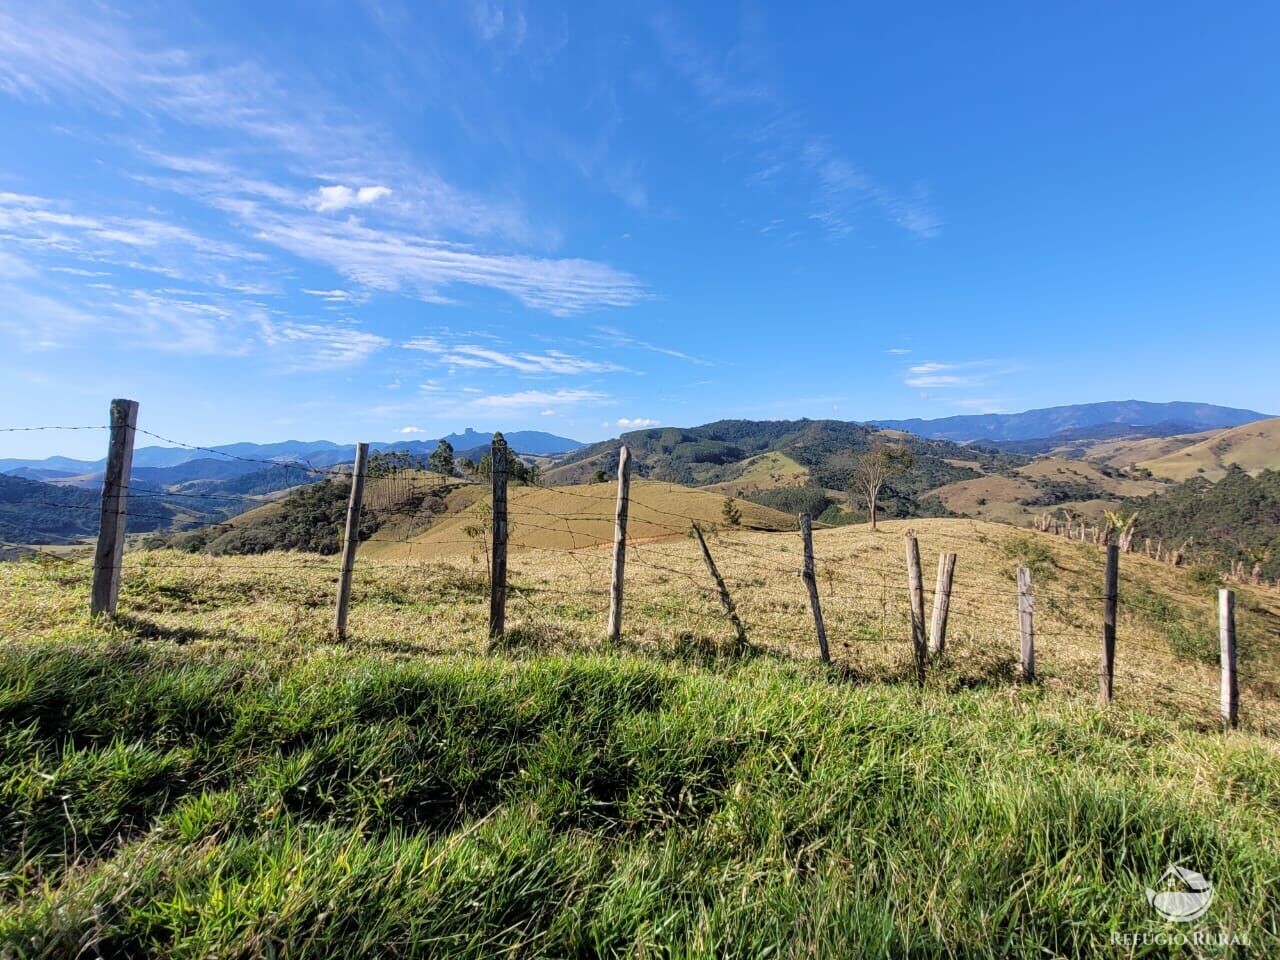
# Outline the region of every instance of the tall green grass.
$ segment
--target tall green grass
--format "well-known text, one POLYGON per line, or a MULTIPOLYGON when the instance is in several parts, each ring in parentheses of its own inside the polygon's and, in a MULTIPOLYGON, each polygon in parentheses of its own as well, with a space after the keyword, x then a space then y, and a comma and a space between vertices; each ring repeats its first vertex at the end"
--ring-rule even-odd
POLYGON ((1167 933, 1143 895, 1171 862, 1195 867, 1216 883, 1216 901, 1202 925, 1248 935, 1255 955, 1275 954, 1280 926, 1280 770, 1274 745, 1250 736, 1209 737, 1121 711, 1106 714, 1056 701, 1040 689, 951 691, 844 683, 814 667, 758 660, 668 664, 625 656, 461 658, 425 663, 329 653, 295 662, 155 649, 16 645, 0 654, 0 956, 678 956, 1117 956, 1110 932, 1167 933))

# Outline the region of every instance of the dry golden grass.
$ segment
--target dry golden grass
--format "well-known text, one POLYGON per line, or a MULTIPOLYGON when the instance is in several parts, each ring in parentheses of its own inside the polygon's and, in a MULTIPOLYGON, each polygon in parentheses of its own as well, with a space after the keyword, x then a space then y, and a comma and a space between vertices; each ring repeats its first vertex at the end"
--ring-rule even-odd
POLYGON ((1264 469, 1280 469, 1280 417, 1248 424, 1215 433, 1195 444, 1157 458, 1142 461, 1137 465, 1151 470, 1155 475, 1183 481, 1197 475, 1215 481, 1224 476, 1228 465, 1237 464, 1248 472, 1256 474, 1264 469))
POLYGON ((1105 475, 1097 467, 1083 461, 1049 457, 1038 459, 1017 470, 1021 476, 1034 480, 1087 483, 1117 497, 1141 497, 1160 489, 1163 485, 1157 482, 1105 475))
MULTIPOLYGON (((510 487, 508 492, 509 542, 513 549, 538 548, 557 550, 573 550, 612 542, 616 496, 614 483, 561 487, 510 487)), ((435 517, 423 516, 392 522, 367 547, 370 556, 386 559, 441 556, 466 556, 483 552, 485 519, 490 500, 486 487, 471 485, 457 488, 449 497, 450 511, 435 517)), ((724 495, 672 484, 637 480, 632 481, 629 536, 640 543, 687 533, 691 519, 708 526, 723 522, 724 495)), ((743 527, 776 531, 796 528, 794 517, 744 500, 736 503, 743 527)))
MULTIPOLYGON (((904 683, 912 674, 902 532, 910 526, 917 532, 930 596, 938 553, 958 553, 947 653, 933 683, 1012 690, 1016 683, 1018 642, 1014 577, 1018 564, 1031 566, 1035 579, 1038 683, 1056 693, 1088 703, 1095 697, 1101 615, 1102 550, 1092 545, 975 520, 884 521, 876 534, 861 525, 815 531, 818 581, 834 659, 851 677, 904 683)), ((87 617, 89 564, 51 560, 0 564, 0 622, 9 641, 114 638, 181 644, 196 658, 228 647, 302 657, 328 646, 338 559, 297 554, 215 558, 165 551, 127 554, 119 620, 107 628, 87 617)), ((1123 557, 1115 688, 1117 701, 1153 711, 1173 722, 1208 729, 1216 724, 1218 686, 1215 587, 1198 582, 1192 573, 1129 554, 1123 557)), ((487 650, 487 563, 481 554, 421 540, 394 560, 374 542, 361 546, 350 619, 350 646, 401 656, 476 654, 487 650)), ((694 542, 683 535, 647 540, 643 509, 632 509, 639 539, 628 552, 625 634, 629 647, 663 656, 680 653, 714 656, 734 641, 694 542)), ((611 549, 604 544, 573 549, 557 541, 540 547, 512 546, 506 646, 536 650, 593 650, 603 645, 611 549)), ((799 575, 801 552, 797 533, 723 528, 708 537, 754 648, 774 657, 812 661, 817 651, 806 593, 799 575)), ((1243 722, 1249 728, 1280 735, 1280 597, 1272 591, 1239 586, 1237 603, 1243 722)), ((528 490, 512 499, 554 503, 555 490, 528 490)), ((565 522, 598 542, 597 520, 565 522)), ((661 502, 661 485, 643 484, 638 499, 661 502)), ((593 496, 611 503, 611 487, 602 484, 593 496)))
POLYGON ((1220 429, 1201 433, 1136 439, 1128 438, 1090 442, 1073 445, 1087 460, 1115 467, 1129 468, 1146 461, 1172 454, 1218 434, 1220 429))

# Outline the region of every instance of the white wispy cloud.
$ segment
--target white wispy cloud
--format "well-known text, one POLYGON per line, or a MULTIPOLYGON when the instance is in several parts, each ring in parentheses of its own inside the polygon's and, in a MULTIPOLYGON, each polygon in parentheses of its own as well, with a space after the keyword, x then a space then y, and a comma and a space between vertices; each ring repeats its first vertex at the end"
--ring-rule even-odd
POLYGON ((433 355, 440 362, 451 366, 476 369, 509 368, 525 374, 568 375, 617 372, 625 369, 609 361, 597 361, 575 356, 558 350, 551 350, 541 353, 503 351, 488 346, 473 344, 447 344, 434 337, 416 337, 404 343, 404 348, 433 355))
POLYGON ((420 434, 425 432, 424 429, 416 426, 404 426, 397 431, 402 434, 420 434))
POLYGON ((390 341, 379 335, 364 330, 313 323, 287 322, 282 323, 260 316, 257 320, 262 341, 269 346, 290 346, 291 367, 298 369, 328 369, 358 364, 389 345, 390 341))
POLYGON ((316 192, 312 205, 319 213, 340 211, 355 206, 366 206, 392 194, 390 188, 381 185, 353 188, 343 185, 321 186, 316 192))
MULTIPOLYGON (((500 236, 508 245, 544 242, 554 231, 532 226, 508 201, 494 202, 459 189, 413 160, 402 146, 352 113, 298 94, 261 65, 188 50, 142 44, 125 17, 100 9, 90 12, 40 7, 25 8, 20 17, 0 9, 0 92, 32 100, 66 99, 113 116, 130 110, 173 126, 194 127, 226 137, 227 145, 205 157, 183 157, 152 146, 138 147, 138 156, 162 173, 138 172, 137 180, 196 199, 229 218, 225 225, 256 246, 265 243, 338 272, 350 284, 438 303, 453 303, 454 288, 468 286, 500 290, 532 308, 559 315, 633 304, 650 296, 643 284, 626 272, 597 261, 486 249, 476 240, 500 236), (284 179, 310 179, 316 169, 329 171, 328 183, 317 189, 290 186, 284 179), (326 216, 350 207, 379 215, 376 224, 326 216), (259 172, 270 165, 274 176, 259 172)), ((134 223, 99 229, 89 224, 46 219, 42 228, 52 243, 63 226, 126 245, 139 234, 134 223)))
POLYGON ((470 402, 470 406, 480 410, 507 411, 529 408, 545 408, 549 405, 566 406, 604 403, 609 399, 606 394, 593 390, 561 388, 553 391, 529 390, 512 393, 481 396, 470 402))
POLYGON ((988 383, 994 376, 1012 371, 1012 366, 996 367, 997 361, 990 359, 958 362, 942 362, 930 361, 910 365, 907 369, 907 375, 903 382, 908 386, 919 388, 959 388, 979 386, 988 383))
MULTIPOLYGON (((835 239, 848 235, 869 208, 900 228, 925 239, 938 235, 942 225, 925 188, 919 184, 908 191, 894 190, 845 157, 825 136, 814 130, 802 111, 792 106, 769 75, 770 53, 767 38, 768 30, 758 17, 743 17, 741 33, 728 51, 718 51, 700 42, 690 27, 670 12, 653 16, 650 25, 670 68, 690 85, 704 107, 733 116, 737 140, 754 155, 755 169, 744 178, 748 186, 763 187, 786 177, 807 186, 810 195, 808 216, 835 239)), ((771 217, 762 232, 775 233, 781 221, 771 217)))
MULTIPOLYGON (((658 426, 661 421, 650 418, 636 417, 638 418, 620 418, 613 422, 611 426, 626 430, 643 429, 658 426)), ((611 425, 607 422, 603 425, 607 427, 611 425)))
POLYGON ((597 339, 610 345, 642 350, 668 356, 702 366, 712 366, 711 362, 702 358, 671 348, 662 346, 634 337, 619 329, 609 326, 596 326, 597 339))

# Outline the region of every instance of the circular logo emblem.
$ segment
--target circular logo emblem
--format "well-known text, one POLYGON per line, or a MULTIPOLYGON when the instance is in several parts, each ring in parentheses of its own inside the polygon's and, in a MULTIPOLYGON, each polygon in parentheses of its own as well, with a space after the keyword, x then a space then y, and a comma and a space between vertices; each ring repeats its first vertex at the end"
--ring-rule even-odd
POLYGON ((1171 865, 1161 877, 1162 891, 1146 888, 1147 901, 1164 919, 1175 922, 1188 922, 1196 920, 1206 913, 1213 899, 1213 885, 1202 874, 1186 868, 1171 865))

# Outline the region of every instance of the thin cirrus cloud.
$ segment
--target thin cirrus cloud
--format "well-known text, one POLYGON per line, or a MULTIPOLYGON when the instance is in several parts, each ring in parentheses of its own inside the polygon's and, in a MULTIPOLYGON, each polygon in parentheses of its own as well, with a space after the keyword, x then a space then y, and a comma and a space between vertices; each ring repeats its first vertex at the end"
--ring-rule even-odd
POLYGON ((607 428, 611 426, 626 430, 643 429, 657 426, 662 422, 656 419, 639 417, 637 418, 624 418, 616 419, 612 424, 606 421, 603 425, 607 428))
POLYGON ((599 404, 609 401, 608 395, 592 390, 562 388, 553 391, 529 390, 512 393, 481 396, 470 401, 470 406, 479 410, 496 411, 512 411, 530 408, 540 408, 572 406, 587 404, 599 404))
MULTIPOLYGON (((761 187, 785 178, 803 187, 809 198, 806 219, 821 225, 827 235, 837 240, 851 234, 869 209, 901 229, 925 240, 939 235, 942 224, 924 186, 918 183, 908 193, 891 189, 841 154, 824 135, 813 130, 800 111, 792 106, 764 69, 771 55, 762 29, 745 30, 729 53, 721 53, 703 45, 688 26, 671 12, 653 16, 649 25, 672 72, 685 80, 708 109, 751 119, 745 127, 736 123, 730 135, 745 145, 756 167, 744 180, 750 186, 761 187)), ((780 230, 781 220, 774 217, 762 232, 779 234, 786 242, 792 232, 780 230)))
POLYGON ((552 236, 503 202, 493 203, 456 188, 413 160, 396 140, 347 111, 301 95, 256 62, 222 60, 203 52, 138 44, 125 17, 102 9, 91 15, 41 7, 25 9, 20 17, 0 9, 0 94, 41 103, 60 97, 114 118, 126 110, 158 120, 147 147, 136 147, 137 160, 163 172, 129 171, 137 183, 195 198, 223 217, 219 228, 237 233, 241 243, 264 244, 340 273, 349 284, 435 303, 455 303, 454 287, 478 287, 501 291, 530 308, 561 316, 597 309, 630 306, 651 296, 642 282, 626 272, 597 261, 490 250, 475 240, 497 236, 513 244, 545 242, 552 236), (170 127, 195 128, 222 141, 200 158, 167 155, 162 148, 170 127), (318 185, 290 186, 305 171, 320 169, 333 173, 318 185), (339 212, 379 215, 377 224, 330 215, 339 212))
POLYGON ((989 384, 996 377, 1015 372, 1018 366, 1012 362, 990 359, 950 362, 927 361, 910 365, 903 383, 909 387, 936 389, 967 388, 989 384))
POLYGON ((526 374, 568 375, 619 372, 625 368, 611 362, 591 360, 571 355, 558 350, 549 350, 543 353, 505 352, 491 347, 474 344, 448 345, 434 337, 417 337, 404 343, 403 348, 428 354, 442 363, 455 367, 474 369, 506 368, 526 374))

